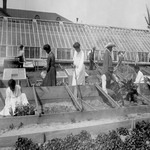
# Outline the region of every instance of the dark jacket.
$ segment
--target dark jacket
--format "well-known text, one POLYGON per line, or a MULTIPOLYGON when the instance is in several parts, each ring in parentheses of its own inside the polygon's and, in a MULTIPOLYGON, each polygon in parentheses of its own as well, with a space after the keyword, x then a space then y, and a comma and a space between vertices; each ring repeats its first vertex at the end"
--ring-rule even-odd
POLYGON ((47 65, 46 69, 47 73, 43 81, 42 86, 56 86, 57 81, 56 80, 56 74, 55 61, 55 57, 53 53, 51 52, 50 52, 47 59, 47 65))
POLYGON ((105 52, 103 59, 103 63, 102 74, 106 74, 108 72, 108 68, 111 67, 112 67, 112 61, 111 52, 107 49, 105 52))

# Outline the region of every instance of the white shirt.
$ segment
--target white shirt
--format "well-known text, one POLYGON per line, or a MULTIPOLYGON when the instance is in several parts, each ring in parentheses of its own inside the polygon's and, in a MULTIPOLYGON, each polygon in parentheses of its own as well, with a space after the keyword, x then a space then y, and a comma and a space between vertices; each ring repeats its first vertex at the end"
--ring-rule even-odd
POLYGON ((16 85, 15 88, 14 92, 13 93, 9 86, 6 90, 6 97, 9 98, 15 98, 20 96, 21 94, 21 89, 20 85, 16 85))
POLYGON ((75 72, 74 72, 72 81, 72 85, 76 85, 78 83, 78 84, 83 85, 85 84, 85 73, 84 58, 84 53, 82 50, 79 52, 74 51, 76 52, 74 52, 73 63, 76 67, 75 69, 76 73, 76 77, 75 76, 75 72), (76 82, 76 78, 77 76, 77 83, 76 82))
POLYGON ((144 77, 143 73, 139 70, 138 72, 134 83, 138 84, 139 83, 144 83, 144 77))

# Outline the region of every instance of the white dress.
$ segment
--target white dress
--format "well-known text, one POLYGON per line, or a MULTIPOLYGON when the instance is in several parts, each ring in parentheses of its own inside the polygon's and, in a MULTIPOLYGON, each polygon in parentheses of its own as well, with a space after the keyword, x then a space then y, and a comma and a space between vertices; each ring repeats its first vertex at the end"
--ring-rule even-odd
MULTIPOLYGON (((73 63, 76 67, 75 70, 76 71, 77 83, 79 85, 85 85, 85 73, 84 58, 84 53, 82 50, 79 52, 74 51, 76 52, 74 52, 73 63)), ((75 72, 73 74, 72 84, 73 86, 77 84, 76 83, 75 72)))
POLYGON ((10 109, 12 109, 12 113, 14 114, 15 108, 19 105, 27 105, 28 103, 27 97, 26 97, 25 93, 21 93, 21 87, 18 85, 16 85, 15 90, 13 93, 9 87, 6 89, 6 94, 5 105, 3 109, 0 113, 0 115, 7 116, 11 115, 10 114, 10 109))

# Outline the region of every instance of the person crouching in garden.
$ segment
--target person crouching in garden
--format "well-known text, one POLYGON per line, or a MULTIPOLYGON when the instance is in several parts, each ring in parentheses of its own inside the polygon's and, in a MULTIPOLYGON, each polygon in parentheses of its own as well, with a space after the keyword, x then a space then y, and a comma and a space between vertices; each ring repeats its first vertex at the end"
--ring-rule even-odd
POLYGON ((57 81, 56 80, 56 75, 55 60, 55 56, 51 50, 51 48, 49 44, 47 44, 43 46, 43 50, 45 50, 48 55, 47 62, 46 71, 46 75, 44 79, 43 78, 43 82, 41 86, 56 86, 57 81))
POLYGON ((14 114, 15 110, 17 106, 27 105, 29 104, 27 99, 26 94, 21 92, 21 88, 20 85, 16 85, 16 81, 12 79, 11 78, 8 82, 8 88, 6 90, 6 94, 5 105, 3 109, 0 113, 0 115, 5 116, 15 115, 14 114))

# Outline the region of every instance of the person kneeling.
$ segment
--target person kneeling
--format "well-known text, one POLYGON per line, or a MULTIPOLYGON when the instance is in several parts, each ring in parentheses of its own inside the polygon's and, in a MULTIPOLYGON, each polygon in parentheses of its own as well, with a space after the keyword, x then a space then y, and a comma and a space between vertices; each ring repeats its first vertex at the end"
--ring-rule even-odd
POLYGON ((11 78, 8 82, 8 88, 6 90, 6 96, 5 105, 3 109, 0 113, 0 115, 4 116, 8 116, 12 115, 13 117, 16 107, 18 106, 27 105, 29 104, 27 99, 26 94, 21 92, 21 88, 20 85, 16 85, 16 81, 12 79, 11 78))

